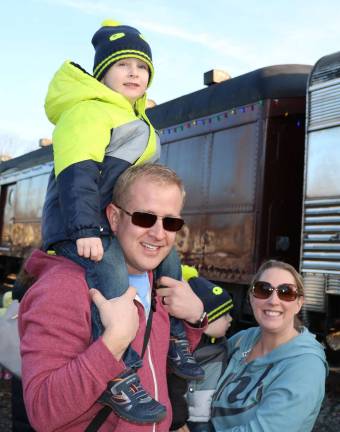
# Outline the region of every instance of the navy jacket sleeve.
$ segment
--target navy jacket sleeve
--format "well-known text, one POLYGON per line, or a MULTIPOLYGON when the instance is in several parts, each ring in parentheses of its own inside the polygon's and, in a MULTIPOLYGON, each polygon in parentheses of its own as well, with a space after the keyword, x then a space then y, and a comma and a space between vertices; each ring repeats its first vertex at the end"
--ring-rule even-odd
POLYGON ((100 168, 102 164, 91 160, 78 162, 68 167, 59 174, 56 180, 62 215, 68 236, 73 240, 85 237, 98 237, 100 234, 100 199, 99 188, 101 172, 100 168))

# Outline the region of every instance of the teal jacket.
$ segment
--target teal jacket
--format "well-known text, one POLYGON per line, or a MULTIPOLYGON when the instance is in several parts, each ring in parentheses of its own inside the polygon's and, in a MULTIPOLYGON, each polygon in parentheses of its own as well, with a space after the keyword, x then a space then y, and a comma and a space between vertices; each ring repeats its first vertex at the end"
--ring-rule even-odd
POLYGON ((72 62, 65 62, 57 72, 50 83, 45 103, 46 113, 50 121, 56 125, 53 134, 54 169, 49 182, 42 218, 42 230, 43 246, 46 250, 51 244, 60 241, 85 237, 97 237, 102 234, 108 233, 109 229, 105 215, 105 209, 111 200, 113 187, 118 176, 131 165, 157 161, 160 156, 160 146, 159 139, 145 113, 146 95, 137 100, 134 106, 122 95, 110 89, 72 62))
POLYGON ((245 355, 253 346, 260 335, 261 328, 257 327, 240 332, 228 340, 228 350, 231 356, 228 366, 219 381, 217 389, 212 402, 212 422, 217 432, 307 432, 311 431, 318 415, 325 391, 325 381, 328 369, 323 348, 305 327, 298 336, 264 356, 256 359, 247 364, 244 360, 245 355))

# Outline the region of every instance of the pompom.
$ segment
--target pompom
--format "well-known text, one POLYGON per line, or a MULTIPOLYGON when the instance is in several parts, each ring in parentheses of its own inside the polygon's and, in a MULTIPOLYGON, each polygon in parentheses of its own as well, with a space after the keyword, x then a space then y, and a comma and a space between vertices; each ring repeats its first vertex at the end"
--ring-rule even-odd
POLYGON ((182 270, 182 276, 185 281, 189 281, 190 279, 194 277, 198 277, 198 272, 195 267, 186 265, 183 265, 181 266, 182 270))
POLYGON ((109 19, 107 19, 103 21, 101 25, 103 26, 101 27, 112 27, 119 26, 122 24, 118 21, 116 21, 109 19))

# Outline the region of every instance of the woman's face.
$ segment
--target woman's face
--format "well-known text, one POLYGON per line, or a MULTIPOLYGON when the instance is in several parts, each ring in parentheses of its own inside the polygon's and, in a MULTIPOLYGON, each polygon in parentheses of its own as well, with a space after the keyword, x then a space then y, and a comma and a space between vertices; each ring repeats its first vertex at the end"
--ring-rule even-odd
MULTIPOLYGON (((274 290, 268 299, 258 299, 250 292, 250 300, 254 315, 256 320, 263 331, 267 331, 271 333, 283 333, 294 330, 294 317, 301 309, 303 302, 303 297, 298 297, 292 301, 286 301, 280 300, 276 291, 274 290)), ((270 283, 275 288, 282 284, 287 283, 297 286, 293 276, 289 271, 279 268, 271 268, 264 271, 257 280, 270 283)))

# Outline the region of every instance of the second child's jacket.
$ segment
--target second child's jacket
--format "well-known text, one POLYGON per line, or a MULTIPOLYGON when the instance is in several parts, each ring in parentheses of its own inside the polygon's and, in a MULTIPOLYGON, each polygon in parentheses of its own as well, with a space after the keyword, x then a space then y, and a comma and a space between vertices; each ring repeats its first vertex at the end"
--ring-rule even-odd
POLYGON ((47 249, 53 243, 87 237, 97 237, 110 232, 105 213, 105 208, 111 201, 113 187, 119 175, 131 165, 158 161, 160 154, 160 146, 159 139, 145 113, 146 95, 137 100, 134 106, 122 95, 112 90, 97 80, 73 62, 65 62, 57 72, 50 83, 45 103, 46 114, 51 122, 56 125, 53 135, 54 169, 50 176, 42 219, 42 228, 43 248, 47 249))
POLYGON ((205 335, 203 335, 202 341, 194 353, 195 359, 204 370, 205 372, 205 378, 201 381, 193 381, 189 382, 188 389, 186 395, 189 413, 189 417, 188 420, 192 422, 209 422, 211 415, 211 404, 219 379, 222 374, 227 363, 227 349, 226 338, 220 338, 215 343, 211 343, 211 338, 205 335))
POLYGON ((228 359, 227 343, 225 337, 217 339, 213 342, 211 337, 203 334, 201 341, 193 354, 199 365, 204 369, 205 375, 203 380, 197 381, 187 381, 171 373, 168 374, 168 384, 171 403, 173 410, 173 422, 170 430, 176 430, 185 425, 188 420, 192 422, 208 423, 210 419, 212 399, 219 379, 225 369, 228 359))

